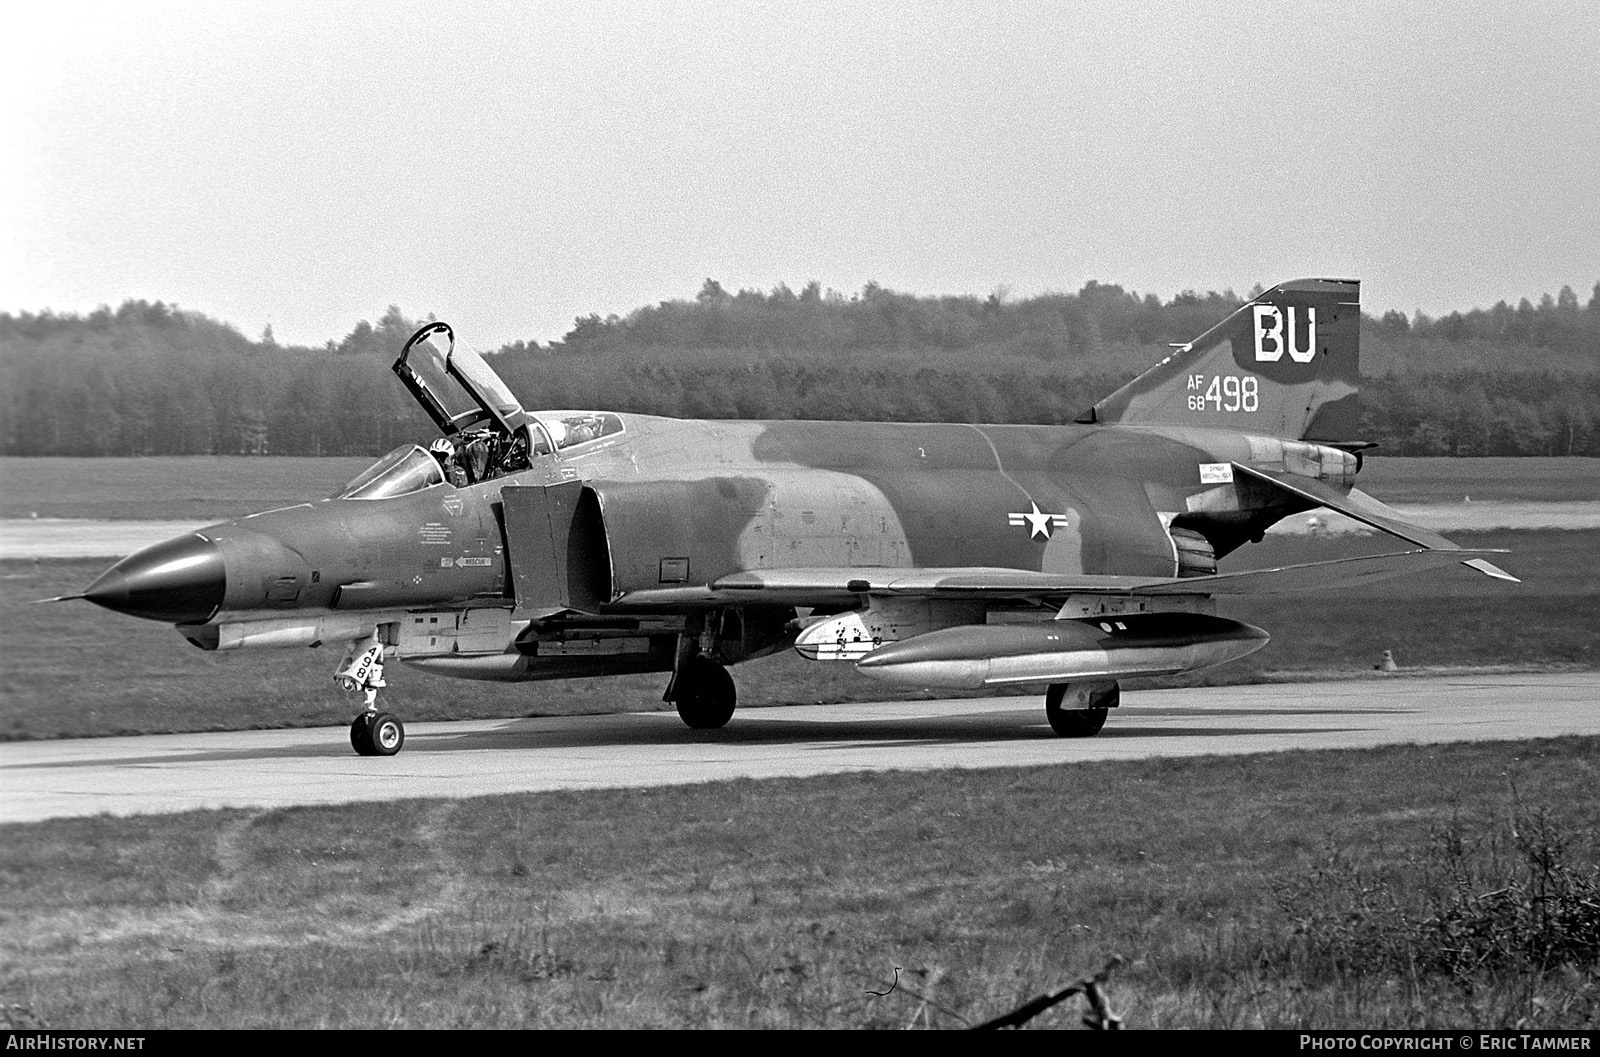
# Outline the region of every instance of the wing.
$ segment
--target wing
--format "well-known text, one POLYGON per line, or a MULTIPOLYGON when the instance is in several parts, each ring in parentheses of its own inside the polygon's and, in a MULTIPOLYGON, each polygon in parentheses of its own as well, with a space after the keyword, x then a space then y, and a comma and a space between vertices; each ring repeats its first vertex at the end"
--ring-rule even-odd
MULTIPOLYGON (((1263 595, 1306 592, 1366 584, 1460 562, 1482 571, 1495 568, 1480 556, 1505 554, 1504 550, 1468 550, 1453 548, 1402 552, 1199 577, 1145 577, 1062 574, 1000 568, 802 568, 746 571, 722 577, 708 586, 711 594, 721 600, 778 601, 798 605, 827 605, 848 602, 863 594, 941 598, 1055 601, 1073 595, 1166 596, 1191 595, 1263 595)), ((1495 570, 1501 578, 1515 579, 1495 570)))

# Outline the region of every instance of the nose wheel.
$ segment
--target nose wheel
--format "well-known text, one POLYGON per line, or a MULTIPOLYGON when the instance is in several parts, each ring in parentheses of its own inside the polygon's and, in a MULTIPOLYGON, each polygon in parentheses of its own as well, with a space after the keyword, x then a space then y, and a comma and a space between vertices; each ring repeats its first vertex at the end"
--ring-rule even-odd
POLYGON ((356 717, 352 724, 350 734, 352 746, 360 756, 392 756, 399 752, 404 743, 405 733, 403 725, 399 719, 392 714, 381 712, 366 712, 356 717))

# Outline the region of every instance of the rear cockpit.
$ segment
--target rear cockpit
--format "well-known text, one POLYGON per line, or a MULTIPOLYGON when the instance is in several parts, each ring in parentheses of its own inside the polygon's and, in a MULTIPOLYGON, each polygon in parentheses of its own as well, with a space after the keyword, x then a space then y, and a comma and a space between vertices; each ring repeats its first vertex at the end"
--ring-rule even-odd
POLYGON ((583 411, 550 411, 537 413, 537 422, 546 428, 557 450, 565 450, 599 440, 616 436, 624 432, 625 426, 621 416, 611 412, 583 411))

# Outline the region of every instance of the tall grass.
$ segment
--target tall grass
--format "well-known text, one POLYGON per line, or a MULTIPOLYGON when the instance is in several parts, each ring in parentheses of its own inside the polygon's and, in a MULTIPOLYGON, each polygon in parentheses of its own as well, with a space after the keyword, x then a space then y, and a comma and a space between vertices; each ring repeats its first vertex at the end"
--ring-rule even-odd
POLYGON ((1514 1027, 1536 1022, 1542 1010, 1537 991, 1554 974, 1590 984, 1564 996, 1562 1014, 1580 1005, 1591 1020, 1600 994, 1593 984, 1600 961, 1600 869, 1593 860, 1592 833, 1587 860, 1575 860, 1573 842, 1544 806, 1527 810, 1513 800, 1504 828, 1477 834, 1455 816, 1446 827, 1433 831, 1424 850, 1378 868, 1361 864, 1339 848, 1331 848, 1313 873, 1279 891, 1283 911, 1294 924, 1294 936, 1278 957, 1283 969, 1311 987, 1333 986, 1347 992, 1379 984, 1397 985, 1415 1007, 1444 984, 1468 1001, 1494 994, 1503 1007, 1495 1012, 1514 1027))

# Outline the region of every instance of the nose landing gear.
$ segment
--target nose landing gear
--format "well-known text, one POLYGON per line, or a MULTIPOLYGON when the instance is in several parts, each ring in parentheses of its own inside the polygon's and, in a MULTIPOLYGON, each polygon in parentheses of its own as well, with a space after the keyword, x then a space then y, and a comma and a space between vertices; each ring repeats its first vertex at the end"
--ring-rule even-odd
POLYGON ((393 756, 403 747, 405 736, 404 727, 400 720, 391 714, 374 710, 357 715, 351 726, 350 735, 352 746, 360 756, 393 756))
POLYGON ((361 756, 393 756, 403 747, 405 736, 403 724, 392 714, 380 711, 377 706, 377 691, 386 685, 383 675, 383 647, 375 633, 368 638, 352 640, 334 677, 336 684, 348 692, 363 690, 365 695, 365 711, 356 717, 351 725, 350 738, 353 749, 361 756))

